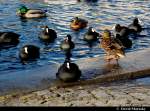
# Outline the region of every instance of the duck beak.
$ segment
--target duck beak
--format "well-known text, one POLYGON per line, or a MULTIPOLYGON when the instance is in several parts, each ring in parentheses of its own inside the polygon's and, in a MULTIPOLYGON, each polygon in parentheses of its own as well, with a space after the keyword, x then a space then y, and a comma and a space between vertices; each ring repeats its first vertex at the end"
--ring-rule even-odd
POLYGON ((27 49, 29 48, 25 47, 24 49, 26 54, 28 54, 28 50, 27 49))
POLYGON ((47 27, 46 30, 47 34, 49 31, 49 29, 47 27))
POLYGON ((144 25, 144 24, 142 20, 138 18, 139 24, 144 25))
POLYGON ((20 12, 19 8, 16 13, 19 14, 20 12))
POLYGON ((70 66, 68 62, 67 63, 67 68, 70 69, 70 66))
POLYGON ((116 25, 115 24, 112 28, 112 30, 115 30, 116 25))
POLYGON ((92 29, 92 32, 96 32, 95 31, 92 27, 91 31, 92 29))
POLYGON ((67 43, 69 39, 68 38, 67 36, 65 39, 65 40, 67 43))
POLYGON ((117 54, 119 57, 124 58, 126 56, 124 54, 118 53, 117 54))
POLYGON ((20 10, 17 10, 16 14, 18 15, 22 15, 21 14, 20 10))

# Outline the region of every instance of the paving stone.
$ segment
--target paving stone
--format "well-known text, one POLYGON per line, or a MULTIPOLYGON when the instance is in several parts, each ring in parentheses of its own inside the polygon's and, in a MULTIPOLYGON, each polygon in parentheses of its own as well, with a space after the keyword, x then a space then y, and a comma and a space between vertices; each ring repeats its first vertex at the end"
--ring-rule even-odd
POLYGON ((0 96, 0 106, 121 106, 138 106, 149 106, 150 104, 149 99, 150 101, 150 89, 147 87, 142 86, 130 85, 128 86, 130 87, 126 87, 127 86, 125 83, 125 86, 123 84, 119 85, 116 85, 115 87, 114 83, 112 87, 112 85, 107 86, 97 85, 82 86, 82 88, 78 88, 78 86, 77 86, 70 88, 65 88, 51 89, 33 92, 23 95, 18 95, 14 96, 12 95, 0 96))
POLYGON ((133 96, 133 97, 142 101, 143 100, 150 99, 150 97, 145 94, 141 93, 136 93, 138 92, 134 93, 130 93, 129 95, 133 96))
POLYGON ((126 106, 124 105, 128 104, 128 102, 126 98, 122 99, 109 100, 107 104, 111 106, 126 106))

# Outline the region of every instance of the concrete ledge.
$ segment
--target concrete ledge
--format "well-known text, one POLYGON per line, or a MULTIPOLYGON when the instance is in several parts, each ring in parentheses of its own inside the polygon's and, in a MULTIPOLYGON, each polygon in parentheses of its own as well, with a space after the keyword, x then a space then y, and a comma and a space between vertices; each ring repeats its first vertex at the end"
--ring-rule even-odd
POLYGON ((118 66, 114 63, 110 64, 106 63, 103 59, 103 57, 100 57, 85 59, 80 60, 76 62, 79 66, 82 71, 82 76, 80 81, 73 83, 68 83, 70 84, 63 83, 56 81, 56 79, 55 75, 57 71, 60 64, 57 64, 45 66, 31 71, 23 71, 16 73, 6 74, 0 75, 0 95, 2 95, 10 93, 17 93, 34 91, 48 88, 49 87, 55 86, 60 87, 67 87, 77 85, 86 85, 98 83, 104 83, 121 80, 131 79, 149 76, 150 74, 150 56, 149 58, 150 53, 150 49, 146 49, 139 51, 135 52, 127 53, 125 58, 121 59, 119 62, 119 66, 118 66))

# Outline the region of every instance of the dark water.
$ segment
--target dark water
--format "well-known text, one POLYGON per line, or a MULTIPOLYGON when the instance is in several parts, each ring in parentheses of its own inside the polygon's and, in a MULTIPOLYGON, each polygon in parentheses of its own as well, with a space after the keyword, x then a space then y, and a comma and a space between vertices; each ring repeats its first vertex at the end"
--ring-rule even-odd
POLYGON ((87 19, 89 22, 89 26, 91 26, 101 33, 105 28, 111 29, 117 22, 121 24, 126 25, 130 24, 134 17, 138 17, 142 20, 142 24, 145 29, 133 42, 133 47, 125 51, 129 52, 134 51, 141 50, 145 48, 150 47, 150 29, 149 31, 150 25, 150 4, 149 0, 99 0, 97 3, 78 2, 75 0, 0 0, 0 31, 12 31, 21 34, 20 40, 20 44, 16 47, 11 48, 9 49, 5 49, 0 51, 0 74, 18 71, 23 70, 29 70, 43 66, 48 64, 59 63, 64 62, 64 53, 60 51, 59 47, 60 43, 64 38, 67 34, 71 34, 76 45, 75 49, 73 51, 73 55, 72 60, 75 61, 80 59, 85 58, 100 56, 104 54, 103 50, 99 48, 98 42, 92 47, 94 48, 89 48, 87 44, 83 40, 83 35, 88 29, 81 30, 80 32, 75 32, 70 29, 69 25, 72 18, 76 16, 87 19), (29 63, 25 65, 21 64, 18 56, 19 48, 26 44, 33 44, 38 46, 41 48, 41 52, 40 59, 34 62, 29 63), (44 10, 48 10, 48 18, 36 19, 22 20, 16 16, 16 12, 17 8, 24 4, 31 8, 39 8, 44 10), (41 30, 40 26, 44 26, 42 25, 47 25, 51 28, 55 29, 58 35, 58 37, 55 42, 46 46, 38 40, 38 35, 41 30))

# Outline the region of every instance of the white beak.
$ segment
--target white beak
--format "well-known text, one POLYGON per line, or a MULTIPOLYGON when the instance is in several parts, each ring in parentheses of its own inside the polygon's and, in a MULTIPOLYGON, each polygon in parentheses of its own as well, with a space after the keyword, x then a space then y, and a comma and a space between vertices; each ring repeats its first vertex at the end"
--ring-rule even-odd
POLYGON ((28 50, 27 49, 29 48, 25 47, 24 49, 26 54, 28 54, 28 50))
POLYGON ((116 25, 115 24, 112 28, 112 30, 115 30, 116 25))
POLYGON ((139 24, 144 25, 143 21, 141 21, 138 17, 139 24))
POLYGON ((122 58, 126 57, 125 56, 125 55, 118 53, 117 54, 118 56, 122 58))
POLYGON ((92 27, 92 32, 96 32, 95 31, 92 27))
POLYGON ((70 69, 70 65, 67 61, 67 68, 70 69))
POLYGON ((47 27, 46 30, 47 34, 49 31, 49 29, 47 27))

